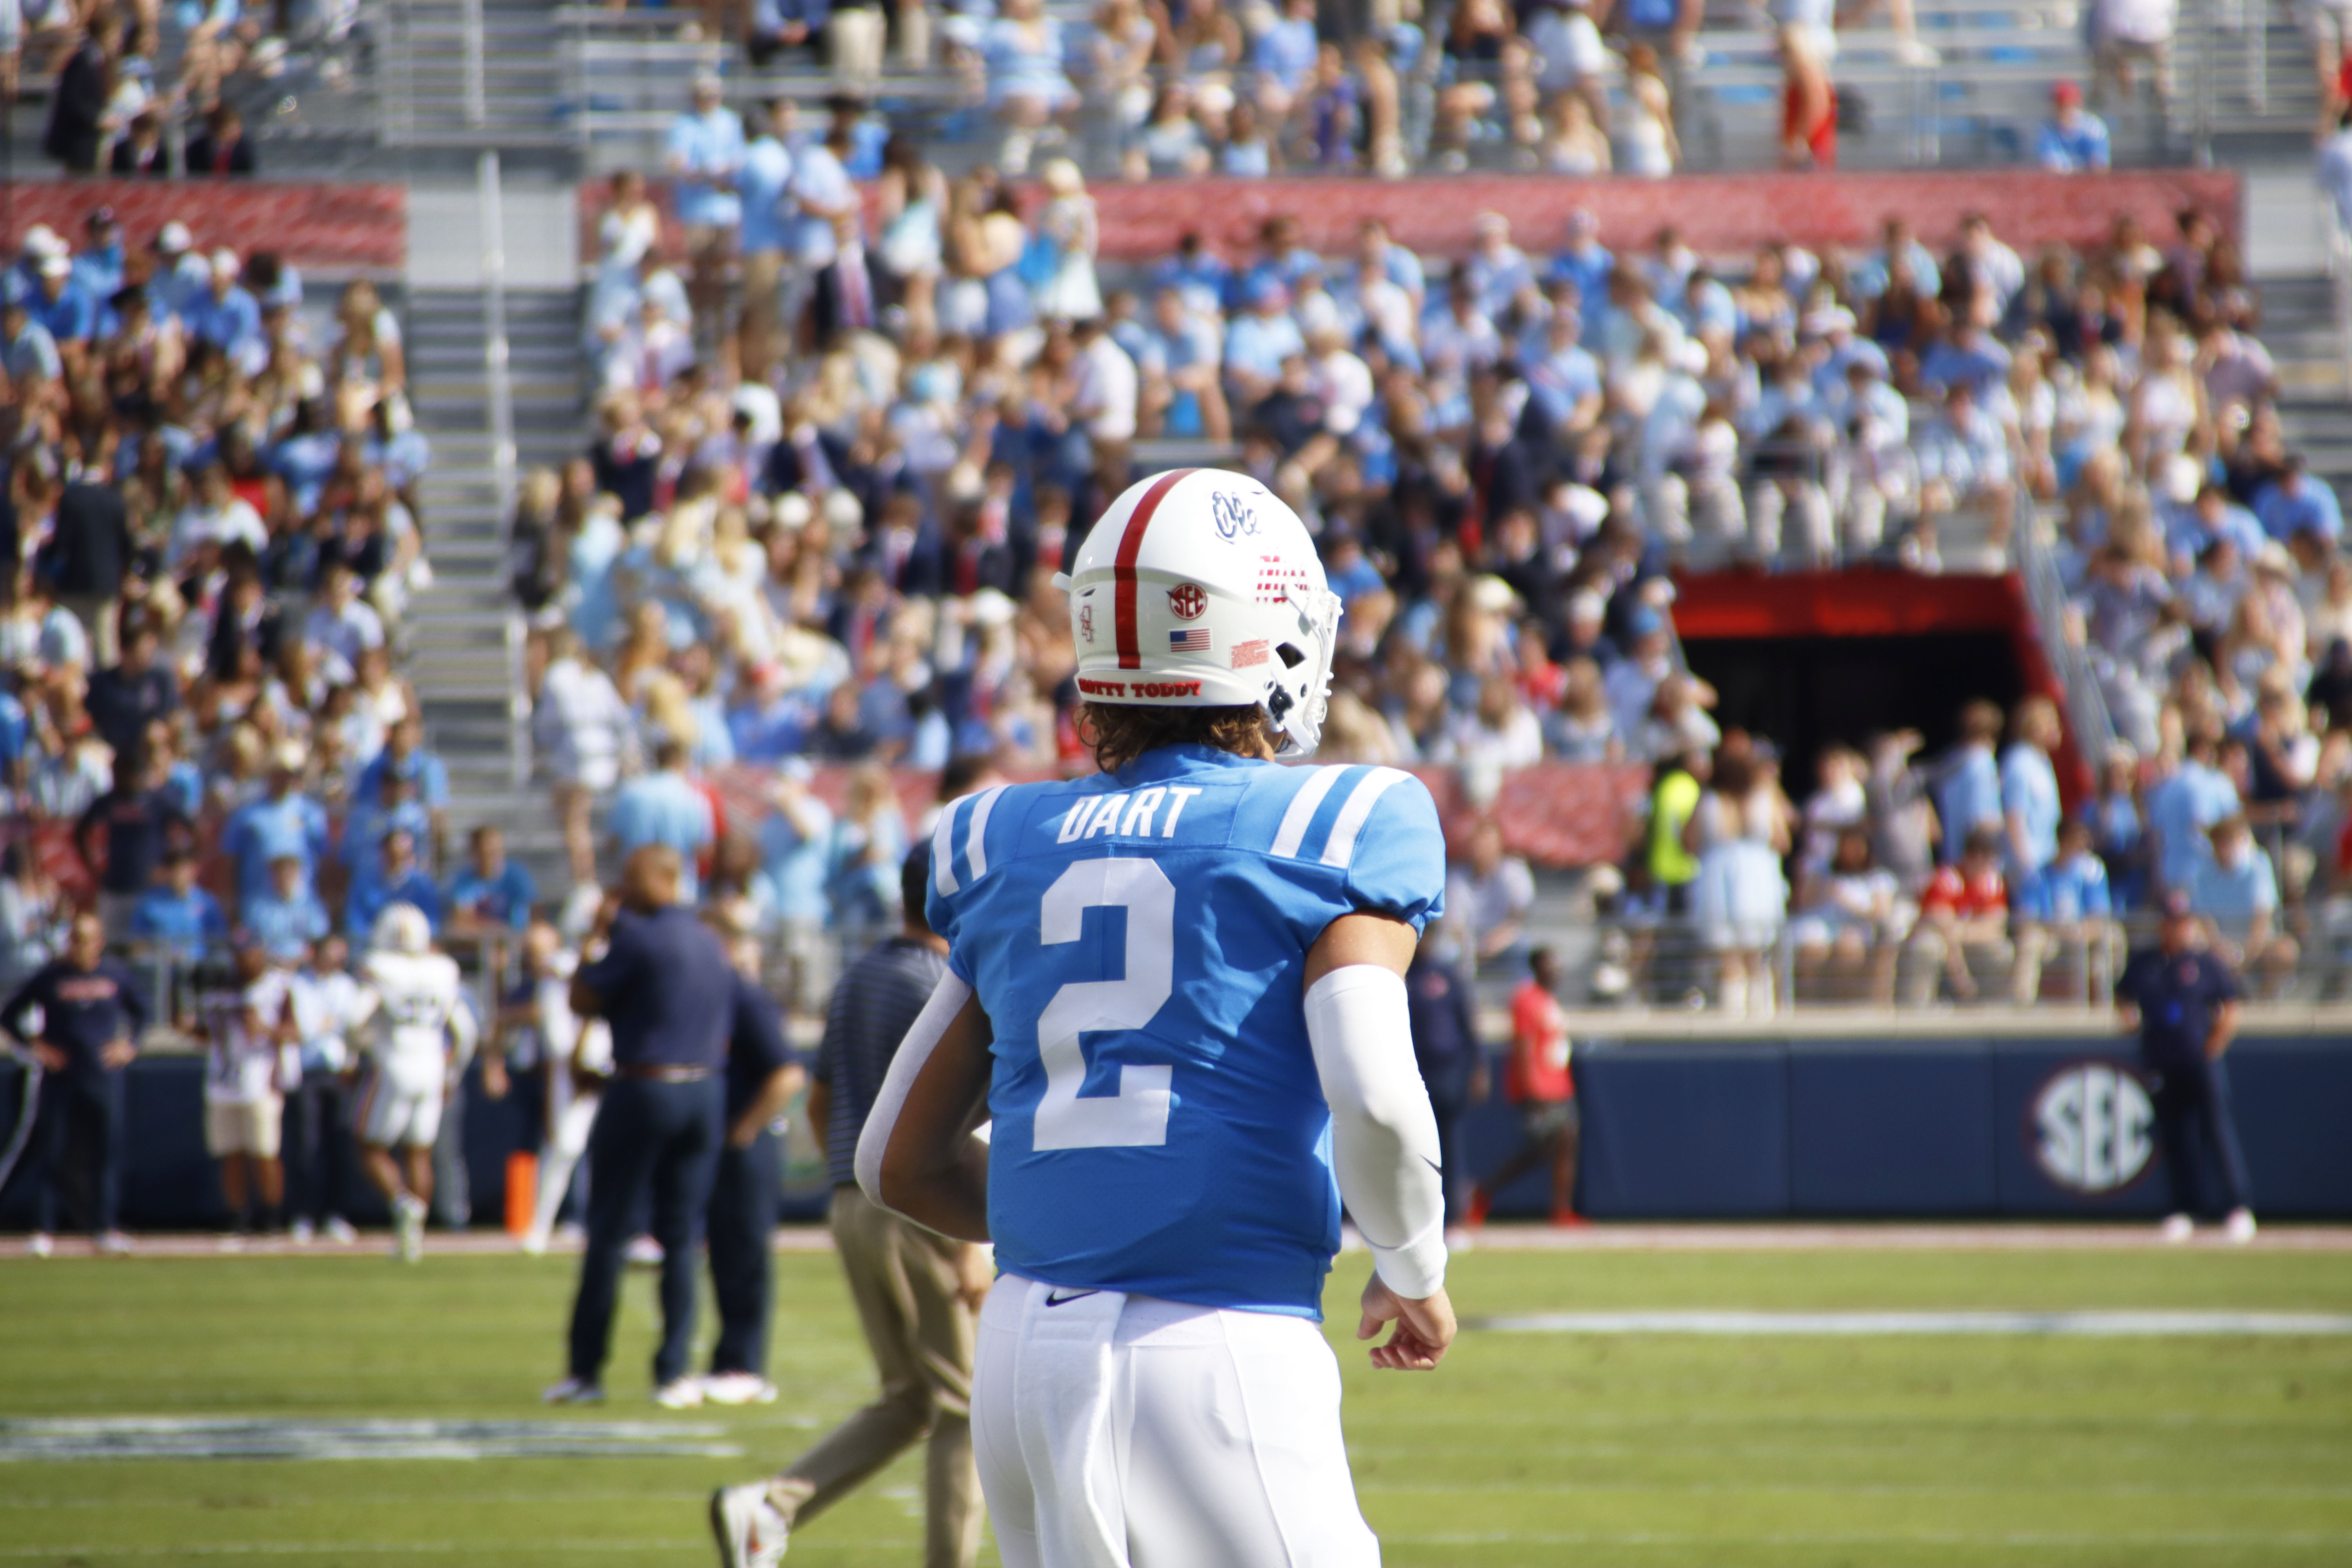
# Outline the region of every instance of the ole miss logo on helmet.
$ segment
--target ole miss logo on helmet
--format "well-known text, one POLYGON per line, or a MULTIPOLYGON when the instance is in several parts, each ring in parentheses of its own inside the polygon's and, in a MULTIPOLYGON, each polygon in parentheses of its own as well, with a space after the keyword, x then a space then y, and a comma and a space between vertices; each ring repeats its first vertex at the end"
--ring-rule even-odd
POLYGON ((1188 583, 1171 589, 1168 595, 1171 612, 1180 619, 1190 621, 1197 618, 1205 613, 1208 606, 1207 594, 1200 585, 1188 583))

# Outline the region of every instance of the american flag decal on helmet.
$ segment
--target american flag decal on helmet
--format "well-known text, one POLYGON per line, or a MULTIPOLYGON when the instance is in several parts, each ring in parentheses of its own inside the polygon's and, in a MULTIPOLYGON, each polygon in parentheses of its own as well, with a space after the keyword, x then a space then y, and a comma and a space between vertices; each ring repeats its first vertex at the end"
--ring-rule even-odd
POLYGON ((1170 651, 1174 652, 1207 653, 1211 646, 1209 630, 1205 627, 1171 629, 1170 633, 1170 651))

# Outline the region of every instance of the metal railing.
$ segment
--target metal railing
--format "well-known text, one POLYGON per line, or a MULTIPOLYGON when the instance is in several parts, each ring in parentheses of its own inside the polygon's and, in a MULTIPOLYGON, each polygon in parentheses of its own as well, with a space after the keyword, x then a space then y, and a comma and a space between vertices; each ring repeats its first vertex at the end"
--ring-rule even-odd
POLYGON ((2344 215, 2337 210, 2332 195, 2323 195, 2321 204, 2322 220, 2326 226, 2326 268, 2329 280, 2340 389, 2346 397, 2352 397, 2352 234, 2347 234, 2344 215))
MULTIPOLYGON (((502 187, 499 157, 496 151, 484 151, 478 160, 478 179, 481 250, 485 387, 490 426, 493 485, 501 551, 511 549, 518 462, 507 316, 502 187)), ((508 602, 503 641, 509 689, 509 770, 510 784, 519 789, 529 783, 530 763, 525 652, 526 630, 520 609, 508 602)))

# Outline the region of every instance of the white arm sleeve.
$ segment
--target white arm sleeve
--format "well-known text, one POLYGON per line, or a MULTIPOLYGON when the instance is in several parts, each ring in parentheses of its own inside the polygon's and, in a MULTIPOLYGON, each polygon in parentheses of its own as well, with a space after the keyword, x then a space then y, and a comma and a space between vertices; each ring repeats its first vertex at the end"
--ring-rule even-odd
POLYGON ((1405 989, 1401 976, 1377 965, 1357 964, 1336 969, 1317 982, 1306 994, 1305 1016, 1318 1074, 1332 1115, 1335 1174, 1342 1199, 1372 1253, 1378 1275, 1399 1297, 1424 1299, 1443 1288, 1446 1256, 1444 1236, 1444 1185, 1436 1121, 1413 1055, 1405 989))
POLYGON ((860 1134, 855 1156, 855 1172, 859 1187, 870 1201, 886 1208, 879 1188, 884 1150, 912 1086, 948 1026, 971 995, 970 987, 950 971, 942 973, 931 995, 899 1046, 860 1134))

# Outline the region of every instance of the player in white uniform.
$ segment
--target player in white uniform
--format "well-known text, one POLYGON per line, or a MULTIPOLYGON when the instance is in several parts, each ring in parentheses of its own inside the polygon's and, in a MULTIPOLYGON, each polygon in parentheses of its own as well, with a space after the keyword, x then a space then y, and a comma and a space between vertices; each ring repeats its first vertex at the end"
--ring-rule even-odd
POLYGON ((365 1008, 374 1026, 369 1046, 370 1073, 357 1116, 366 1170, 394 1207, 396 1256, 412 1263, 421 1255, 422 1231, 432 1192, 432 1154, 448 1080, 469 1057, 476 1040, 476 1022, 464 999, 456 961, 432 950, 429 922, 415 905, 396 901, 379 915, 362 972, 365 1008))
POLYGON ((528 1034, 509 1055, 531 1048, 545 1064, 545 1139, 540 1153, 535 1213, 520 1246, 534 1256, 547 1249, 557 1216, 585 1151, 601 1100, 602 1083, 613 1071, 610 1028, 602 1019, 583 1021, 571 1009, 568 986, 579 963, 577 953, 565 948, 555 926, 534 921, 523 937, 523 961, 530 985, 529 998, 509 1016, 509 1025, 528 1034))
POLYGON ((285 1089, 299 1072, 295 1052, 301 1035, 286 974, 270 967, 261 948, 246 944, 236 951, 231 970, 205 990, 202 1006, 203 1029, 207 1041, 207 1068, 205 1084, 205 1137, 208 1151, 219 1163, 222 1188, 232 1214, 235 1237, 279 1228, 285 1185, 280 1153, 285 1089))
MULTIPOLYGON (((1255 480, 1218 470, 1177 470, 1131 488, 1094 525, 1068 584, 1087 728, 1107 771, 1088 779, 992 789, 943 812, 934 834, 929 925, 950 942, 949 971, 899 1048, 858 1144, 855 1172, 867 1197, 948 1237, 993 1244, 1001 1274, 983 1308, 971 1403, 975 1451, 996 1537, 1007 1568, 1373 1568, 1380 1548, 1356 1506, 1340 1426, 1339 1370, 1317 1325, 1344 1199, 1374 1258, 1358 1328, 1381 1369, 1433 1368, 1452 1342, 1436 1123, 1413 1058, 1402 978, 1423 924, 1443 911, 1444 840, 1428 791, 1394 768, 1269 766, 1312 751, 1320 732, 1339 606, 1300 520, 1255 480)), ((712 1510, 726 1568, 764 1568, 782 1552, 785 1521, 761 1482, 719 1493, 712 1510)))

